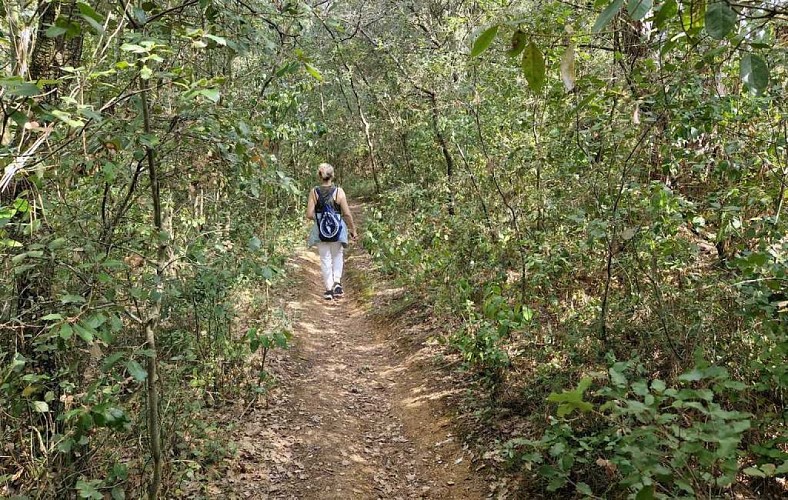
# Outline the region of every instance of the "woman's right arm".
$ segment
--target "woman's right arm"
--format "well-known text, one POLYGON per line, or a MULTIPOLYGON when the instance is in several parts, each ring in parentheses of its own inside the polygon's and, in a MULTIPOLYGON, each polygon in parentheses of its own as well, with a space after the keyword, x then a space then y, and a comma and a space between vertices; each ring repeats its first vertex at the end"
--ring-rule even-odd
POLYGON ((306 218, 310 221, 314 219, 315 215, 316 198, 314 190, 310 190, 308 201, 306 214, 306 218))
POLYGON ((348 224, 350 233, 352 239, 356 239, 358 234, 357 229, 354 222, 352 214, 350 210, 344 190, 340 188, 338 193, 337 200, 340 205, 341 210, 348 224))

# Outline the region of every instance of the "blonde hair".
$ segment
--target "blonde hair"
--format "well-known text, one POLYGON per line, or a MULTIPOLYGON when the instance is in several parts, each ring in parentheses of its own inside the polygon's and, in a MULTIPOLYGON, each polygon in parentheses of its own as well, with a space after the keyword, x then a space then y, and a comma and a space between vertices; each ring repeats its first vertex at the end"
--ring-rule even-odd
POLYGON ((318 172, 317 170, 318 175, 323 181, 327 181, 333 179, 334 175, 334 170, 333 166, 327 163, 321 163, 318 167, 318 172))

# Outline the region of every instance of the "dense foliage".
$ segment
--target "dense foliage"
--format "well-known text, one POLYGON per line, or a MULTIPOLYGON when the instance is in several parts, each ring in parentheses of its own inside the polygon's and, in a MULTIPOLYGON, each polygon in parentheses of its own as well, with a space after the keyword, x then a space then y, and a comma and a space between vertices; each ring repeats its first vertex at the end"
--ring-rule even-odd
POLYGON ((358 133, 356 146, 383 193, 365 243, 384 266, 456 325, 445 335, 486 388, 490 420, 517 413, 530 420, 531 433, 508 440, 502 453, 531 477, 531 488, 570 495, 715 497, 748 488, 758 494, 776 494, 788 469, 784 428, 786 379, 786 226, 783 210, 787 169, 785 87, 785 9, 778 4, 759 3, 615 1, 611 3, 463 2, 393 3, 349 9, 328 40, 345 40, 322 65, 343 68, 332 80, 334 100, 325 102, 363 130, 369 121, 376 150, 358 133))
POLYGON ((199 420, 201 407, 240 397, 253 400, 269 382, 235 361, 287 342, 286 325, 269 300, 267 290, 283 271, 284 258, 294 242, 300 196, 287 165, 295 146, 318 132, 297 113, 297 97, 310 90, 313 81, 291 42, 301 28, 298 15, 269 4, 213 1, 119 3, 44 1, 2 3, 0 17, 3 176, 0 212, 0 249, 2 253, 0 371, 0 434, 4 447, 0 463, 0 496, 26 492, 43 497, 139 497, 146 486, 155 497, 163 475, 171 496, 180 479, 197 475, 227 444, 210 439, 210 423, 199 420))
POLYGON ((525 431, 497 447, 534 492, 611 497, 715 497, 737 493, 776 494, 788 470, 785 401, 788 379, 785 190, 788 173, 788 117, 785 74, 788 11, 780 1, 621 0, 589 2, 357 0, 335 1, 203 0, 124 2, 59 0, 11 1, 0 4, 0 103, 2 110, 0 204, 0 325, 0 438, 0 493, 76 494, 84 498, 158 495, 161 484, 173 496, 224 448, 199 417, 200 409, 230 396, 255 397, 270 381, 239 375, 237 359, 287 343, 286 326, 265 295, 294 241, 303 200, 299 189, 317 161, 331 161, 352 194, 379 193, 364 242, 380 264, 451 325, 444 337, 479 380, 480 419, 526 418, 525 431))

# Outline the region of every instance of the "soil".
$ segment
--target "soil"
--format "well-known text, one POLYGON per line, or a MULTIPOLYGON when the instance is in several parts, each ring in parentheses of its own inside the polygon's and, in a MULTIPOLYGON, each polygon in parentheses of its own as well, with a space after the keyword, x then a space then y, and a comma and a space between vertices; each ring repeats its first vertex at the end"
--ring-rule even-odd
POLYGON ((226 498, 317 499, 472 499, 489 497, 493 487, 484 480, 483 462, 458 437, 451 407, 461 389, 450 378, 435 370, 435 363, 417 348, 402 349, 403 344, 416 342, 403 338, 396 321, 380 322, 379 307, 381 294, 397 293, 377 282, 370 257, 358 244, 346 249, 345 297, 331 301, 323 299, 318 256, 314 250, 301 250, 290 260, 292 282, 288 287, 290 297, 285 297, 285 308, 292 321, 293 336, 291 348, 272 352, 267 367, 277 378, 277 384, 268 396, 236 418, 230 438, 238 449, 222 478, 209 486, 207 493, 226 498))

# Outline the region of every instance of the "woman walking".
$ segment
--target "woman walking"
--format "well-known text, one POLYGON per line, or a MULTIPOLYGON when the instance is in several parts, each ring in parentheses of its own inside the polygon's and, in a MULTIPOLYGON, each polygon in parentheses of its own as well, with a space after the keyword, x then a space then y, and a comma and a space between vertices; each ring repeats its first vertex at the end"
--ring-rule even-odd
POLYGON ((324 299, 329 300, 340 297, 344 294, 341 282, 343 271, 344 249, 348 243, 348 234, 354 242, 357 237, 357 232, 344 190, 333 183, 334 177, 334 169, 329 163, 321 163, 318 167, 317 174, 321 184, 310 191, 307 207, 306 218, 315 221, 308 239, 308 247, 317 246, 321 264, 321 270, 325 288, 324 299), (327 236, 325 231, 320 231, 321 223, 324 217, 332 217, 332 213, 341 214, 338 232, 332 236, 327 236))

